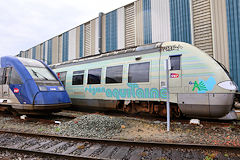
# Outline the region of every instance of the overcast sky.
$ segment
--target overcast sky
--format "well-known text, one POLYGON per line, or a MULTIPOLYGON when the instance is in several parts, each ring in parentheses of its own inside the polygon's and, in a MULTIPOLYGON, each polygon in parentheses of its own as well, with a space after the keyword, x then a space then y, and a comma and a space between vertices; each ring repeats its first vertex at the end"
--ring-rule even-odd
POLYGON ((100 12, 106 13, 113 10, 135 1, 136 0, 0 0, 0 56, 11 55, 16 55, 22 50, 24 51, 30 48, 66 31, 97 17, 100 12))

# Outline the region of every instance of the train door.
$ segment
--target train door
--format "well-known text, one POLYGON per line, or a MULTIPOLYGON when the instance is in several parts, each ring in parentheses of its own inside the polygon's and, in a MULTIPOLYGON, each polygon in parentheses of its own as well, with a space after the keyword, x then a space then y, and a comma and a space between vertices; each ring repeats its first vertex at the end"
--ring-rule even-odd
POLYGON ((182 75, 181 58, 183 56, 179 55, 171 55, 173 56, 169 56, 170 67, 169 74, 169 87, 172 88, 176 88, 176 92, 182 85, 182 75))
POLYGON ((9 85, 10 77, 11 69, 13 68, 7 67, 9 68, 4 68, 3 74, 3 78, 2 93, 2 97, 4 98, 8 98, 10 95, 10 90, 9 85))

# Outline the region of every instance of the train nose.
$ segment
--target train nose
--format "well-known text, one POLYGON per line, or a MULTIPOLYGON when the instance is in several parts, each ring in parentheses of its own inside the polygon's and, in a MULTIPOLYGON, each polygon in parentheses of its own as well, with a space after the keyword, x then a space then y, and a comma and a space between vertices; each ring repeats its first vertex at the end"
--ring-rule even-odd
POLYGON ((46 104, 56 104, 67 103, 71 103, 68 95, 66 92, 53 91, 51 92, 38 92, 33 100, 33 104, 37 105, 46 104))
POLYGON ((234 94, 217 94, 210 93, 206 94, 182 94, 178 96, 179 103, 180 105, 179 106, 183 114, 190 116, 201 117, 212 117, 219 118, 224 116, 230 112, 233 104, 234 94))

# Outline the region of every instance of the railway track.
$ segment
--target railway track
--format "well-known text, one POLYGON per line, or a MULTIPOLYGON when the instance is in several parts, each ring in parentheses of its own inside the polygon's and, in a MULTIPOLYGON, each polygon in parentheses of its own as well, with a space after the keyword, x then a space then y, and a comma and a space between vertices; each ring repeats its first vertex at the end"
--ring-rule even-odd
POLYGON ((71 137, 67 137, 51 135, 45 135, 26 133, 21 133, 5 131, 0 131, 0 150, 5 150, 12 151, 24 154, 34 154, 44 156, 53 157, 57 157, 65 159, 76 159, 80 158, 89 159, 128 159, 132 160, 147 159, 203 159, 214 154, 219 159, 226 159, 226 155, 231 157, 231 159, 240 159, 240 147, 214 146, 205 145, 183 144, 177 144, 146 142, 121 141, 117 140, 112 140, 92 139, 71 137))

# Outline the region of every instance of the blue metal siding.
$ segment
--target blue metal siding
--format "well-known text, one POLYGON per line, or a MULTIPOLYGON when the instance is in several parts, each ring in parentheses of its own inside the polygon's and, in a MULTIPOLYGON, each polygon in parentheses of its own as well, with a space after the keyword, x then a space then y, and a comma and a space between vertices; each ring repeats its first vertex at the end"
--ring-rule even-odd
POLYGON ((68 59, 68 48, 69 44, 68 46, 69 40, 69 32, 65 32, 64 34, 63 32, 63 43, 62 48, 63 46, 62 51, 62 62, 69 60, 68 59))
POLYGON ((191 27, 190 8, 190 4, 189 0, 170 0, 170 13, 171 31, 171 40, 174 41, 179 41, 186 42, 191 44, 192 43, 191 36, 191 27))
POLYGON ((47 62, 48 66, 50 64, 52 64, 52 39, 50 40, 48 40, 48 49, 47 58, 47 62))
POLYGON ((231 76, 236 83, 240 86, 240 72, 239 74, 240 68, 240 25, 240 1, 238 0, 226 0, 227 17, 228 35, 229 56, 229 60, 230 72, 231 76))
POLYGON ((110 51, 117 49, 117 10, 111 12, 106 15, 106 50, 107 52, 110 51))
POLYGON ((84 45, 83 47, 84 41, 84 29, 82 24, 80 27, 80 46, 79 53, 79 57, 83 57, 83 49, 84 45))
POLYGON ((33 47, 32 52, 32 59, 36 59, 36 47, 33 47))
POLYGON ((152 29, 151 14, 151 0, 143 0, 143 21, 144 33, 143 31, 144 35, 144 44, 148 44, 152 43, 152 29))

